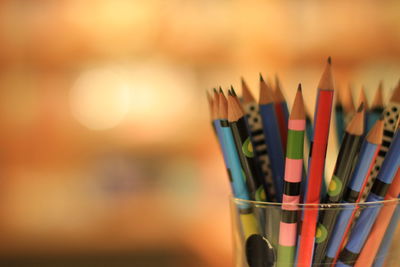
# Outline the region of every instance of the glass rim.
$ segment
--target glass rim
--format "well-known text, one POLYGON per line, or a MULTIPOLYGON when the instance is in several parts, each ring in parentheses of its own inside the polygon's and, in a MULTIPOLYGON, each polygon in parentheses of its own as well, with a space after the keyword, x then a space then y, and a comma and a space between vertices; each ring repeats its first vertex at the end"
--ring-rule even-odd
POLYGON ((287 203, 269 202, 250 200, 242 199, 234 197, 230 194, 229 199, 237 205, 244 205, 272 207, 290 206, 295 207, 309 207, 316 208, 314 207, 325 208, 334 208, 360 206, 372 206, 382 204, 389 204, 400 203, 400 198, 395 198, 387 200, 368 202, 344 203, 297 203, 287 203))

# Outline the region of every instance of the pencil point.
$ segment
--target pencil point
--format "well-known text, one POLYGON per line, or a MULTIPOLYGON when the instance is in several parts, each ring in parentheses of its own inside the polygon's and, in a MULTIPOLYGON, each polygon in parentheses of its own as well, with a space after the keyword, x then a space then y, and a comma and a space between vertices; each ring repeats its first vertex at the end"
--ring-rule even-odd
POLYGON ((391 102, 395 102, 400 103, 400 79, 399 82, 394 90, 394 91, 391 98, 390 99, 391 102))
POLYGON ((331 66, 332 62, 331 57, 330 55, 327 60, 328 64, 330 64, 331 66))
POLYGON ((259 73, 259 78, 260 82, 264 82, 264 79, 261 73, 259 73))
POLYGON ((303 97, 302 95, 301 84, 299 84, 296 94, 295 98, 290 115, 290 119, 293 120, 305 120, 306 115, 303 97))
POLYGON ((236 97, 237 95, 232 85, 231 86, 231 90, 232 96, 236 97))
POLYGON ((364 132, 364 124, 365 120, 364 118, 365 114, 363 106, 363 104, 361 104, 358 109, 356 114, 354 115, 349 123, 346 128, 346 132, 350 134, 361 136, 364 132))
POLYGON ((364 102, 361 102, 357 110, 358 113, 363 111, 364 109, 364 102))
POLYGON ((255 102, 255 99, 251 93, 249 88, 243 77, 241 77, 242 93, 243 102, 246 103, 255 102))
POLYGON ((223 91, 221 85, 219 88, 219 93, 222 93, 223 95, 223 91))
POLYGON ((375 144, 380 144, 382 143, 383 133, 384 124, 383 117, 382 117, 374 124, 372 128, 369 132, 366 138, 368 142, 375 144))
POLYGON ((262 81, 260 78, 260 91, 259 104, 267 104, 272 103, 275 101, 274 97, 274 93, 268 84, 262 79, 262 81))
POLYGON ((332 73, 330 60, 328 58, 328 64, 326 64, 325 68, 320 80, 318 87, 318 89, 325 90, 334 90, 334 86, 333 77, 332 73))

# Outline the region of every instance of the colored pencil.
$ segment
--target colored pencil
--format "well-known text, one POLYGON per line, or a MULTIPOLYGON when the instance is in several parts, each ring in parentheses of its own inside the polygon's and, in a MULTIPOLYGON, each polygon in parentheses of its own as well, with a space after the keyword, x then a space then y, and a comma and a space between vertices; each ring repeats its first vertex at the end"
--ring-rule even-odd
POLYGON ((277 196, 278 201, 281 202, 282 200, 284 177, 284 155, 283 148, 281 144, 281 138, 277 119, 275 110, 273 94, 272 90, 269 85, 265 82, 263 78, 260 73, 260 97, 259 101, 260 113, 262 119, 263 125, 263 129, 269 151, 272 172, 274 180, 277 196))
POLYGON ((336 131, 338 143, 339 144, 342 142, 345 131, 346 126, 345 121, 345 117, 343 105, 342 106, 341 93, 340 95, 341 90, 337 90, 336 98, 335 111, 336 127, 336 131))
POLYGON ((400 116, 400 82, 399 82, 393 93, 391 99, 390 97, 389 103, 385 109, 383 113, 384 117, 384 134, 382 144, 376 160, 374 168, 372 170, 362 197, 361 202, 365 201, 372 186, 379 172, 387 152, 391 143, 397 126, 397 122, 400 116))
POLYGON ((348 89, 342 89, 340 94, 341 100, 342 105, 344 110, 344 117, 345 125, 350 121, 355 112, 355 106, 353 100, 352 88, 350 85, 346 88, 348 89))
POLYGON ((384 111, 383 92, 383 82, 381 81, 376 92, 375 96, 370 108, 367 112, 368 116, 367 127, 367 131, 369 131, 374 124, 380 117, 383 111, 384 111))
MULTIPOLYGON (((365 87, 363 85, 360 92, 360 95, 358 101, 358 107, 362 102, 364 105, 365 115, 364 119, 365 121, 365 125, 367 125, 368 119, 368 115, 369 115, 367 111, 369 110, 369 106, 368 101, 366 97, 365 91, 365 87)), ((364 132, 366 133, 366 127, 364 132)))
MULTIPOLYGON (((344 195, 342 203, 357 203, 359 202, 364 188, 371 170, 373 166, 382 141, 383 131, 383 120, 378 120, 367 136, 363 143, 352 177, 344 195)), ((336 222, 335 226, 332 232, 334 233, 328 242, 327 253, 324 262, 326 265, 335 264, 340 250, 343 245, 344 240, 349 230, 355 214, 356 210, 353 206, 345 209, 341 210, 336 222)))
MULTIPOLYGON (((313 142, 311 146, 308 175, 308 185, 306 196, 305 203, 310 204, 319 204, 320 200, 320 193, 325 165, 325 161, 329 130, 334 90, 333 85, 333 79, 331 71, 331 59, 329 58, 326 67, 319 84, 314 120, 313 142)), ((301 233, 299 245, 298 262, 298 266, 311 266, 314 242, 318 213, 318 209, 306 209, 304 212, 304 217, 301 229, 301 233)))
MULTIPOLYGON (((357 260, 360 252, 363 247, 382 205, 382 203, 376 203, 371 206, 362 210, 360 215, 352 230, 348 241, 344 249, 340 254, 339 259, 336 266, 353 266, 357 260)), ((383 200, 388 190, 388 188, 392 182, 400 165, 400 132, 398 131, 393 139, 393 141, 382 165, 381 169, 368 197, 366 202, 375 202, 383 200)))
MULTIPOLYGON (((393 237, 395 236, 395 232, 399 224, 400 218, 400 206, 398 203, 397 206, 392 217, 390 222, 387 228, 384 236, 374 261, 373 267, 381 267, 384 265, 386 257, 390 247, 390 244, 392 244, 393 237)), ((397 197, 400 198, 400 195, 397 197)), ((385 266, 389 266, 388 264, 385 266)))
POLYGON ((236 148, 237 148, 242 168, 246 177, 246 181, 247 185, 250 195, 251 199, 261 201, 265 200, 265 193, 262 182, 258 179, 256 161, 254 154, 253 148, 247 125, 244 118, 244 112, 241 107, 237 99, 233 95, 228 95, 228 119, 231 130, 233 135, 236 148))
POLYGON ((277 75, 275 77, 274 98, 275 112, 276 110, 277 119, 282 142, 283 150, 284 152, 286 149, 287 140, 288 128, 288 123, 289 113, 287 103, 281 89, 281 84, 279 79, 277 75))
MULTIPOLYGON (((361 145, 363 141, 364 125, 364 119, 365 111, 363 107, 363 103, 362 102, 353 118, 346 128, 345 134, 339 152, 333 174, 329 185, 328 190, 324 203, 328 204, 339 203, 342 201, 344 192, 349 182, 359 154, 361 145)), ((313 264, 322 264, 325 258, 328 242, 333 232, 333 230, 339 211, 338 209, 332 209, 328 210, 321 210, 319 216, 319 221, 316 235, 313 264)))
POLYGON ((300 185, 302 180, 303 168, 303 162, 304 154, 303 150, 304 146, 305 120, 305 114, 304 105, 300 83, 298 89, 294 102, 288 125, 288 132, 285 169, 283 201, 281 219, 279 233, 279 240, 277 264, 278 267, 288 267, 293 266, 296 248, 297 228, 297 219, 298 207, 296 206, 300 201, 300 185))
POLYGON ((260 175, 262 177, 265 187, 266 192, 267 200, 271 202, 277 202, 277 198, 275 186, 272 174, 272 171, 270 167, 271 163, 269 158, 267 145, 265 141, 265 136, 264 136, 261 118, 259 111, 259 107, 247 84, 243 78, 241 78, 242 90, 242 105, 246 114, 246 120, 249 126, 251 139, 256 157, 259 169, 260 175))
POLYGON ((220 90, 218 99, 219 105, 218 117, 219 119, 219 125, 221 136, 223 146, 226 151, 226 158, 229 168, 229 176, 232 186, 233 195, 237 198, 248 200, 250 200, 249 192, 248 192, 241 166, 239 157, 238 152, 235 146, 233 135, 228 123, 227 118, 227 100, 222 91, 220 90))
MULTIPOLYGON (((355 267, 359 267, 370 266, 373 264, 375 258, 380 258, 385 256, 377 254, 378 250, 390 223, 398 202, 384 204, 384 205, 381 209, 375 223, 372 228, 367 240, 356 262, 355 267)), ((385 197, 385 200, 392 200, 397 198, 400 193, 400 169, 398 169, 396 176, 393 181, 385 197)))

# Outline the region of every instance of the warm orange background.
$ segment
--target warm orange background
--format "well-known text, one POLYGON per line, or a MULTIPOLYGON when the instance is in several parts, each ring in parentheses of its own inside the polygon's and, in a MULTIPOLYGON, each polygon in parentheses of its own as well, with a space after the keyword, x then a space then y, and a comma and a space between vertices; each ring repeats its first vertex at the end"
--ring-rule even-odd
MULTIPOLYGON (((400 77, 400 5, 399 1, 216 1, 106 0, 14 1, 0 1, 0 234, 0 258, 29 265, 30 259, 59 262, 73 258, 73 266, 87 266, 84 262, 107 257, 108 266, 120 266, 117 259, 125 260, 132 266, 225 266, 231 266, 231 244, 228 201, 229 188, 221 157, 209 123, 205 91, 215 86, 239 85, 239 78, 242 74, 257 95, 257 74, 261 71, 268 79, 279 73, 290 107, 297 82, 302 82, 308 108, 313 110, 317 82, 327 56, 332 56, 337 87, 345 87, 351 82, 356 99, 362 84, 367 88, 367 97, 371 100, 380 79, 385 81, 386 96, 400 77)), ((334 164, 336 145, 333 137, 329 148, 328 177, 334 164)))

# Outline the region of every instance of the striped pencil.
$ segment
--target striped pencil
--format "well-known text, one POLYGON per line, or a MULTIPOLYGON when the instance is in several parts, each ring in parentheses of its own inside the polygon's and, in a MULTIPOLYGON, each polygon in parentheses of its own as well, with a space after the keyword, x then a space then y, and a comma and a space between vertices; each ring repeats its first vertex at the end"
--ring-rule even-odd
POLYGON ((284 152, 286 149, 287 140, 288 128, 288 123, 289 113, 287 103, 281 89, 281 84, 279 79, 277 75, 275 77, 274 98, 275 112, 276 112, 279 129, 281 136, 281 138, 283 149, 284 152))
POLYGON ((272 202, 276 202, 277 198, 275 186, 270 165, 270 159, 268 153, 267 145, 265 141, 265 137, 263 131, 261 118, 258 105, 247 84, 243 78, 241 78, 242 90, 242 105, 246 114, 246 120, 249 126, 251 139, 258 164, 259 168, 260 175, 262 176, 266 192, 267 200, 272 202))
POLYGON ((263 124, 263 129, 266 139, 267 145, 269 149, 270 155, 271 167, 277 194, 277 198, 280 203, 282 200, 283 189, 284 161, 284 155, 278 123, 275 110, 273 94, 272 90, 269 85, 265 82, 263 78, 260 73, 260 97, 259 101, 260 107, 260 112, 263 124))
POLYGON ((238 101, 235 97, 230 94, 228 97, 228 117, 229 125, 232 131, 235 143, 236 148, 237 148, 241 165, 246 177, 246 181, 250 195, 251 199, 256 200, 265 201, 265 193, 262 182, 258 178, 256 162, 256 158, 254 156, 253 148, 249 134, 248 127, 245 121, 244 116, 244 112, 238 101))
MULTIPOLYGON (((337 159, 332 178, 328 187, 328 192, 323 203, 332 204, 341 202, 346 188, 349 182, 363 141, 364 125, 364 117, 365 113, 362 102, 353 118, 347 126, 337 159)), ((313 264, 322 264, 324 260, 328 243, 339 212, 336 208, 329 210, 321 210, 320 214, 315 243, 313 264)))
MULTIPOLYGON (((359 202, 364 188, 373 165, 378 153, 382 141, 383 131, 383 120, 378 120, 367 136, 363 143, 358 160, 351 179, 344 196, 342 203, 357 203, 359 202)), ((341 211, 337 219, 335 226, 333 230, 333 234, 328 242, 327 253, 324 262, 327 266, 335 264, 340 250, 350 228, 352 222, 355 215, 356 209, 347 208, 341 211)))
POLYGON ((301 89, 301 85, 300 83, 298 89, 289 120, 285 170, 285 175, 282 211, 279 234, 279 240, 277 266, 280 267, 288 267, 293 266, 296 248, 297 228, 297 212, 298 207, 296 206, 300 201, 300 187, 302 179, 303 169, 303 156, 305 125, 305 113, 303 99, 301 89))
MULTIPOLYGON (((358 219, 353 228, 348 241, 344 249, 340 254, 339 259, 336 266, 340 267, 345 266, 353 266, 357 260, 360 252, 363 247, 382 205, 383 204, 373 204, 375 206, 364 209, 358 219)), ((393 180, 400 165, 400 132, 397 132, 383 163, 377 179, 376 179, 369 195, 366 201, 371 202, 382 201, 387 193, 389 187, 393 180)))
POLYGON ((391 143, 397 126, 397 122, 400 116, 400 80, 388 104, 383 113, 384 117, 384 134, 382 144, 376 160, 374 168, 372 170, 362 197, 361 202, 365 201, 372 186, 379 172, 387 152, 391 143))
MULTIPOLYGON (((372 266, 375 258, 383 258, 386 256, 381 254, 377 254, 378 250, 390 223, 394 214, 397 205, 396 201, 395 203, 389 203, 383 206, 371 230, 371 232, 356 262, 355 267, 372 266)), ((399 168, 393 181, 385 197, 385 200, 392 200, 397 198, 400 193, 400 170, 399 168)))
POLYGON ((369 131, 374 124, 380 117, 383 111, 384 111, 383 92, 383 82, 381 81, 376 92, 376 94, 370 108, 367 112, 368 116, 367 125, 367 131, 369 131))
MULTIPOLYGON (((314 120, 313 142, 311 146, 308 175, 308 187, 307 189, 305 203, 314 204, 318 204, 320 199, 320 193, 324 169, 330 122, 333 96, 334 92, 333 87, 333 79, 331 71, 331 59, 329 58, 324 72, 318 87, 318 92, 314 120)), ((314 242, 318 213, 318 209, 305 209, 303 215, 304 217, 301 229, 300 243, 299 241, 298 266, 311 266, 314 242)))

